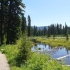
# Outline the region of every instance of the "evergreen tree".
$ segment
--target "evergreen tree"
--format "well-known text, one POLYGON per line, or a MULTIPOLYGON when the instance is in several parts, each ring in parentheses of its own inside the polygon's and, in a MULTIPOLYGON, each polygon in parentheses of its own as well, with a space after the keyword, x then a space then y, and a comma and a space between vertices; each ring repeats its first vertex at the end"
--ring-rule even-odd
POLYGON ((63 25, 62 33, 64 37, 65 34, 65 27, 63 25))
POLYGON ((4 42, 4 37, 6 32, 6 28, 5 30, 6 26, 7 17, 8 13, 7 15, 8 9, 7 5, 8 7, 7 3, 9 2, 6 0, 0 0, 0 43, 3 44, 4 42))
POLYGON ((43 31, 44 33, 44 37, 46 35, 47 31, 46 27, 44 27, 43 31))
POLYGON ((50 36, 50 31, 51 29, 49 25, 48 27, 48 31, 47 38, 51 37, 50 36))
POLYGON ((62 24, 60 24, 60 34, 62 34, 62 24))
POLYGON ((35 28, 31 27, 31 36, 34 36, 34 29, 35 28))
POLYGON ((21 22, 20 18, 21 20, 20 15, 24 14, 22 12, 23 10, 21 9, 24 8, 25 6, 22 2, 22 0, 1 0, 0 3, 0 44, 3 44, 4 39, 4 35, 5 36, 7 40, 6 43, 8 44, 13 42, 14 44, 16 42, 16 38, 17 40, 20 34, 21 28, 21 22), (22 8, 21 8, 21 7, 22 7, 22 8))
POLYGON ((34 24, 34 37, 36 35, 35 26, 34 24))
POLYGON ((66 37, 67 31, 67 26, 65 21, 65 33, 64 33, 66 37))
POLYGON ((57 35, 61 34, 59 32, 59 24, 57 22, 57 35))
POLYGON ((55 28, 53 23, 52 27, 53 33, 53 39, 55 39, 55 28))
POLYGON ((38 33, 37 26, 34 25, 34 36, 38 36, 38 33))
POLYGON ((68 32, 70 35, 70 27, 68 27, 68 32))
POLYGON ((31 19, 29 15, 28 16, 28 36, 31 36, 31 19))
POLYGON ((66 39, 68 42, 69 39, 68 34, 68 30, 66 33, 66 39))
POLYGON ((41 32, 40 27, 38 31, 38 36, 41 36, 41 32))
POLYGON ((0 3, 0 20, 1 18, 0 23, 0 44, 3 44, 4 38, 4 0, 1 0, 0 3))
POLYGON ((66 21, 65 24, 65 32, 66 40, 68 41, 69 40, 68 33, 68 28, 66 24, 66 21))
POLYGON ((22 15, 22 11, 21 6, 24 8, 25 7, 22 3, 22 0, 10 0, 9 3, 9 17, 7 29, 7 43, 15 43, 16 42, 16 38, 17 40, 20 34, 19 32, 21 31, 21 26, 20 28, 21 24, 20 21, 21 23, 20 19, 20 15, 22 15))
POLYGON ((25 33, 26 29, 26 19, 23 14, 22 19, 22 34, 25 33))

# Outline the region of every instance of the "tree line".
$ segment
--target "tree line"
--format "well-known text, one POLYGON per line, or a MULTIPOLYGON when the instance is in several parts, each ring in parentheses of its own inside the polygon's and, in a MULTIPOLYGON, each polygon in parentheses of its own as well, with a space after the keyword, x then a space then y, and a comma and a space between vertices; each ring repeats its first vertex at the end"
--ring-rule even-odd
POLYGON ((39 28, 40 27, 35 26, 31 28, 32 30, 31 29, 32 33, 31 32, 32 36, 47 36, 48 38, 52 35, 54 39, 55 37, 55 36, 59 35, 68 37, 68 34, 70 34, 70 29, 67 25, 65 21, 65 25, 60 24, 56 23, 58 24, 52 24, 46 28, 46 26, 43 27, 43 29, 39 28))

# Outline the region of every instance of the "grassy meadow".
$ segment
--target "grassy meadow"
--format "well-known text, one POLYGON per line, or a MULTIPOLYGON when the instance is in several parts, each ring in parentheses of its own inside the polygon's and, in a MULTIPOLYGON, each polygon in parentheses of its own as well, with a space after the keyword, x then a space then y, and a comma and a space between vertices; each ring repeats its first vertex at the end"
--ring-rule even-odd
POLYGON ((35 37, 36 41, 44 44, 48 44, 53 47, 54 47, 58 46, 56 47, 63 46, 69 49, 70 49, 70 37, 68 41, 67 42, 66 37, 55 37, 55 39, 52 38, 54 37, 48 37, 50 38, 44 37, 35 37))
MULTIPOLYGON (((31 42, 29 38, 23 38, 23 40, 21 39, 17 41, 17 44, 13 45, 3 45, 0 49, 1 52, 6 54, 8 61, 9 65, 10 63, 11 70, 70 70, 70 67, 64 66, 60 64, 60 63, 53 59, 48 55, 40 54, 34 53, 36 52, 31 52, 31 47, 33 46, 33 42, 31 42)), ((45 37, 35 37, 35 39, 39 42, 46 43, 44 44, 49 44, 53 46, 66 46, 67 47, 68 46, 69 48, 69 44, 70 42, 65 40, 65 38, 57 38, 54 40, 53 41, 52 37, 48 39, 45 37)))

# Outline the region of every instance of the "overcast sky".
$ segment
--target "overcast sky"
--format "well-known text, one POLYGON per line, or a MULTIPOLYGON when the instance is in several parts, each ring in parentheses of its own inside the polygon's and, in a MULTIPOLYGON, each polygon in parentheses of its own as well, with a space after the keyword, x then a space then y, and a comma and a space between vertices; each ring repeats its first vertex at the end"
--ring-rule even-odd
POLYGON ((64 25, 66 21, 66 23, 69 27, 70 25, 70 0, 23 0, 23 2, 26 6, 25 10, 26 12, 25 13, 26 19, 29 14, 31 17, 31 24, 32 26, 36 25, 37 26, 47 26, 53 23, 55 24, 56 23, 60 23, 64 25))

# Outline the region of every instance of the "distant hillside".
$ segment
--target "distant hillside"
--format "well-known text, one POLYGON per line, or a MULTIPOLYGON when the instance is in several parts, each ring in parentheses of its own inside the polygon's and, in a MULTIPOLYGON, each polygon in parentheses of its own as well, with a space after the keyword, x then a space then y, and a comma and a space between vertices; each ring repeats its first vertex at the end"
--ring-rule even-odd
MULTIPOLYGON (((38 26, 37 29, 38 27, 38 31, 40 29, 41 30, 45 29, 43 28, 46 27, 47 30, 48 28, 48 26, 38 26)), ((34 28, 34 26, 31 27, 34 28)))
POLYGON ((47 30, 48 28, 48 26, 40 26, 40 27, 37 28, 43 30, 44 28, 45 27, 46 27, 47 30))

